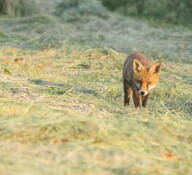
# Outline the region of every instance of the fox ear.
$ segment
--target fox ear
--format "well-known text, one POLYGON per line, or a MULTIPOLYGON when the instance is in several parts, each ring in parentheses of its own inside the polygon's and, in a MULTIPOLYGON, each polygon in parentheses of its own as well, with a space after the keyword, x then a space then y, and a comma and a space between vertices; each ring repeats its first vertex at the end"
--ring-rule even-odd
POLYGON ((139 60, 135 59, 133 61, 133 68, 134 72, 141 72, 145 69, 144 68, 142 64, 139 60))
POLYGON ((160 73, 161 63, 162 62, 159 62, 155 63, 151 66, 150 71, 154 73, 155 74, 156 74, 160 73))

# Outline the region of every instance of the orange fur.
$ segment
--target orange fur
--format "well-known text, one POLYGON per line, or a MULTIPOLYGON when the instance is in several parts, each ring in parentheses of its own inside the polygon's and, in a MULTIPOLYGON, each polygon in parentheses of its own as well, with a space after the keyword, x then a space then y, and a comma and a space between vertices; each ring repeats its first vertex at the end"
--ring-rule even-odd
POLYGON ((132 96, 134 101, 135 107, 144 107, 146 106, 149 94, 149 91, 155 87, 158 83, 160 75, 160 71, 161 63, 159 62, 153 64, 151 61, 142 54, 138 52, 134 52, 129 55, 124 64, 123 71, 123 75, 124 95, 124 105, 129 105, 130 99, 132 96))

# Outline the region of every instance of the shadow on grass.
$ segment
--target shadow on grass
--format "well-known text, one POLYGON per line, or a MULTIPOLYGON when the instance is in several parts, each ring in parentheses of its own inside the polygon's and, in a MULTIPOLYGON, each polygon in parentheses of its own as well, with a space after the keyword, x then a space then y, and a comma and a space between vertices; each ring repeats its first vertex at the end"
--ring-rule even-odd
POLYGON ((29 78, 28 81, 36 85, 47 87, 49 87, 49 89, 43 91, 46 93, 48 93, 54 95, 62 95, 68 93, 70 91, 74 91, 79 92, 81 93, 90 95, 100 100, 102 100, 106 102, 111 104, 113 106, 108 110, 111 112, 120 114, 119 113, 119 111, 114 111, 115 108, 113 107, 117 106, 117 103, 114 101, 105 97, 104 97, 100 94, 95 91, 95 90, 87 88, 81 87, 79 87, 63 83, 57 83, 44 80, 40 79, 29 78))
MULTIPOLYGON (((36 79, 30 78, 27 80, 31 83, 33 83, 40 86, 48 86, 60 88, 64 88, 63 90, 63 95, 66 91, 67 90, 73 90, 86 94, 90 94, 96 96, 97 94, 94 90, 87 88, 74 86, 72 85, 61 83, 57 83, 44 80, 40 79, 36 79)), ((62 93, 58 93, 61 94, 62 94, 62 93)))
MULTIPOLYGON (((192 102, 188 101, 176 101, 178 102, 167 103, 166 105, 168 109, 176 113, 179 113, 177 112, 181 111, 185 114, 189 116, 191 116, 192 116, 192 102)), ((191 121, 192 117, 189 117, 191 118, 187 118, 190 119, 191 121)))

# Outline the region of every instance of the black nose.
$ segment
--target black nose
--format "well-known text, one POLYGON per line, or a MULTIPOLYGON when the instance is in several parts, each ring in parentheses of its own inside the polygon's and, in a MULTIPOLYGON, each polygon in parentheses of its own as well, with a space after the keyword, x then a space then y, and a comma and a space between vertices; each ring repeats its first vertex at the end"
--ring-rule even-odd
POLYGON ((142 91, 139 93, 143 96, 145 93, 146 92, 142 91))

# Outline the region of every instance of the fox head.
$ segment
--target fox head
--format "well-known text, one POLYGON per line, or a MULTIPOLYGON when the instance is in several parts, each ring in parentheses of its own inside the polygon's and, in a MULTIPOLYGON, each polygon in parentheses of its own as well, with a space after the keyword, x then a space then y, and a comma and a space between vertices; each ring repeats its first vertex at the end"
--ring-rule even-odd
POLYGON ((135 59, 133 60, 133 64, 134 80, 132 81, 136 81, 133 83, 135 84, 137 89, 142 96, 143 96, 147 95, 149 91, 155 87, 158 83, 160 75, 161 62, 154 63, 151 67, 147 68, 144 66, 143 65, 139 60, 135 59))

